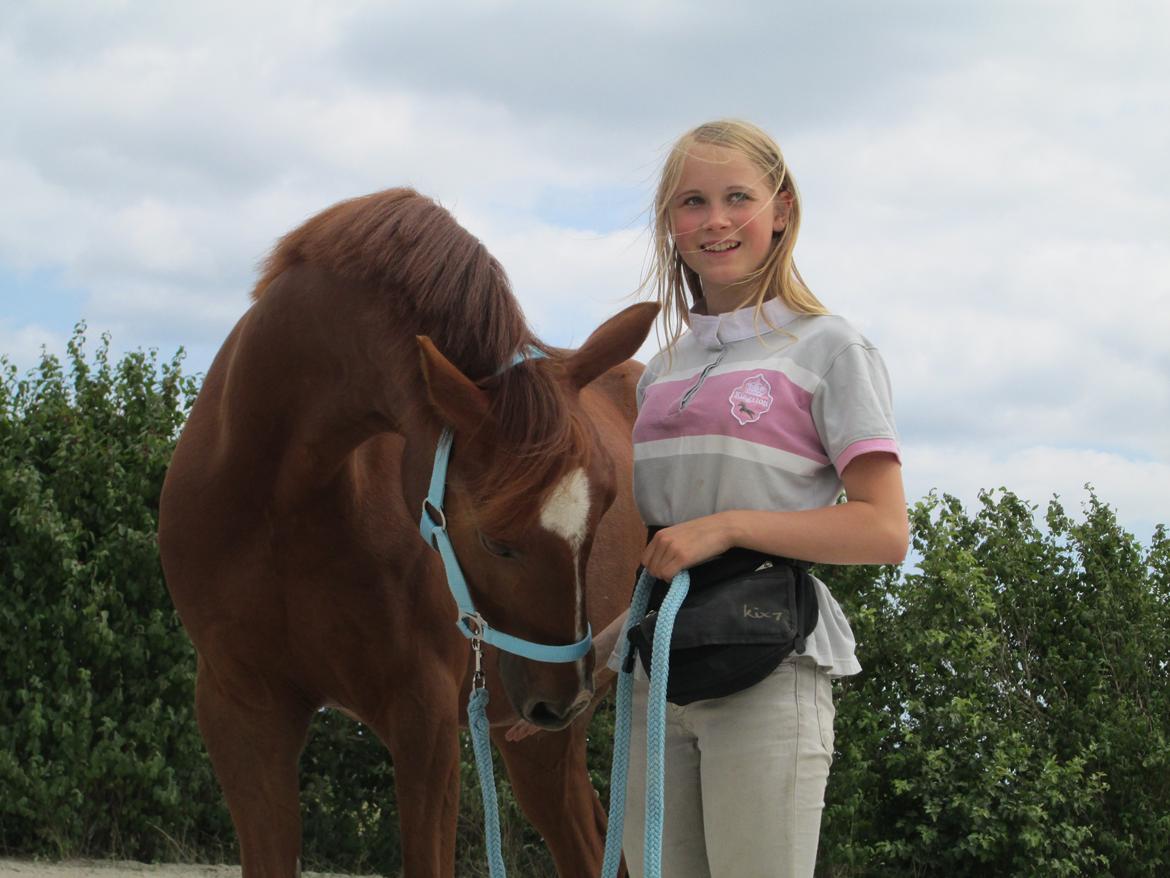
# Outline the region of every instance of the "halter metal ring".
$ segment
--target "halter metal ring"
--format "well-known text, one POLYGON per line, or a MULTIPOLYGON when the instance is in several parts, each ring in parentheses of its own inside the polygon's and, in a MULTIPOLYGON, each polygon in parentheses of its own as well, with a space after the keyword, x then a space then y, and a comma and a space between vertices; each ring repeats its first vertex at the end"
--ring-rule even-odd
POLYGON ((484 619, 476 612, 463 612, 458 619, 459 623, 466 631, 473 641, 482 641, 484 633, 488 627, 484 619))
POLYGON ((439 530, 446 531, 447 526, 447 522, 444 511, 441 507, 433 505, 429 498, 424 498, 422 506, 422 513, 430 522, 433 530, 439 530))

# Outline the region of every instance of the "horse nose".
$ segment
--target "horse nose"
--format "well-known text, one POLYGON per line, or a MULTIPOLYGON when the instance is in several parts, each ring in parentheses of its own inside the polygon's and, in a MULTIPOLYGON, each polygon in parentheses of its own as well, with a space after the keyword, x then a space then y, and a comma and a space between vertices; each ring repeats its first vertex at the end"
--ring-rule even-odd
POLYGON ((584 690, 569 702, 539 701, 530 702, 525 709, 525 719, 534 724, 548 729, 560 729, 566 726, 589 705, 591 694, 584 690))

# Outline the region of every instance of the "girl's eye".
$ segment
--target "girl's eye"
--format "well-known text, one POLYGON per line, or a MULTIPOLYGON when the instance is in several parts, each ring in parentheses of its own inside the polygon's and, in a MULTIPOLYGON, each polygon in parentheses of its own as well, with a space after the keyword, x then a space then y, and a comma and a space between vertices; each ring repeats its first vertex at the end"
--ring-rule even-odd
POLYGON ((681 203, 683 207, 702 205, 702 200, 701 196, 695 195, 690 195, 683 199, 681 203))
POLYGON ((486 551, 495 556, 505 558, 510 558, 514 556, 514 552, 509 546, 485 536, 483 533, 479 533, 479 537, 481 544, 486 551))
POLYGON ((728 198, 731 203, 736 204, 742 203, 750 200, 750 196, 744 192, 734 192, 729 194, 728 198))

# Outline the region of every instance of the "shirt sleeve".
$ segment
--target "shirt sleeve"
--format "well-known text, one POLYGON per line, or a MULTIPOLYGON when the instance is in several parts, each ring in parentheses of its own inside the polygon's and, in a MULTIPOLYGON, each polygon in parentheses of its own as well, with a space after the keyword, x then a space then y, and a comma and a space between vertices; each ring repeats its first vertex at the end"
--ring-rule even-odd
POLYGON ((814 393, 812 401, 812 416, 823 445, 839 474, 859 455, 872 452, 889 452, 901 459, 893 412, 892 393, 887 369, 877 349, 860 343, 853 343, 841 351, 834 359, 814 393))

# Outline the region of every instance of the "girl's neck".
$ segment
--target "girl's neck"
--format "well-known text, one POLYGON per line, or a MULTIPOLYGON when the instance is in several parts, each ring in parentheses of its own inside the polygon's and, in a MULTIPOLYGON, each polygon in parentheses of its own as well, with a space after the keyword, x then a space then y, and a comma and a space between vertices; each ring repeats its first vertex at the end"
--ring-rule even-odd
POLYGON ((704 295, 698 304, 704 314, 715 316, 737 310, 748 305, 754 298, 753 292, 742 286, 731 286, 729 287, 721 287, 704 290, 704 295))

